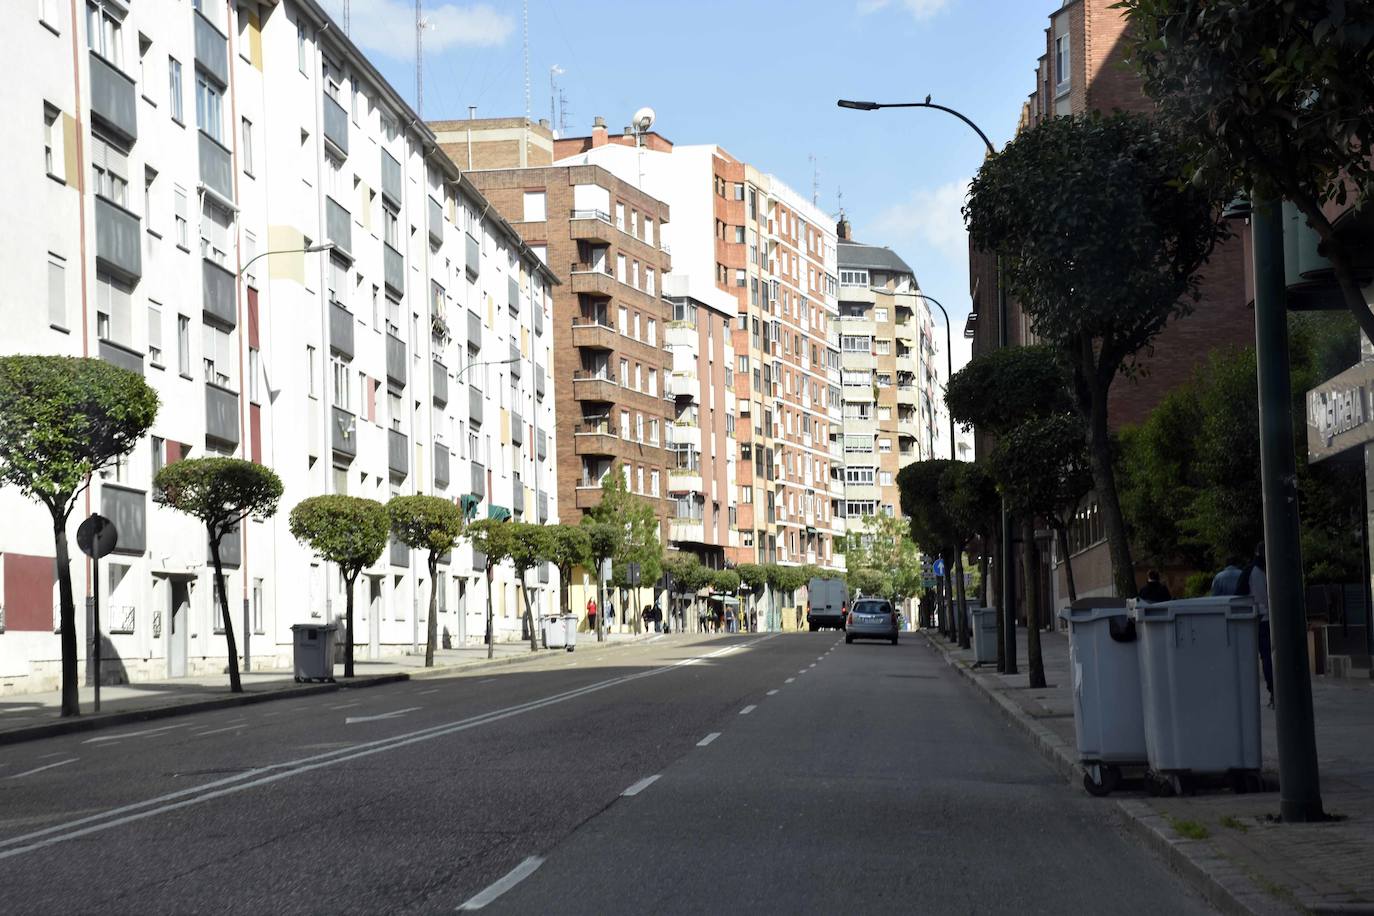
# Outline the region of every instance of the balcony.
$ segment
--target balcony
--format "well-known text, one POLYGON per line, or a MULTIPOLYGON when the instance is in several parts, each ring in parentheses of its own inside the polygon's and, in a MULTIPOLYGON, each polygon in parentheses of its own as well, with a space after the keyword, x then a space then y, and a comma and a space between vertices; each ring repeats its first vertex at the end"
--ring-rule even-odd
POLYGON ((99 357, 103 360, 140 376, 144 376, 144 355, 130 348, 108 339, 100 339, 99 344, 99 357))
POLYGON ((536 435, 536 453, 538 459, 543 460, 548 457, 547 436, 545 430, 539 429, 536 435))
POLYGON ((699 346, 699 333, 694 323, 690 321, 673 321, 668 324, 665 334, 665 342, 667 346, 687 348, 695 351, 699 346))
POLYGON ((598 297, 610 298, 615 295, 617 281, 611 276, 600 270, 593 269, 591 265, 585 264, 574 264, 569 279, 572 292, 576 294, 585 294, 598 297))
POLYGON ((580 456, 595 456, 626 457, 634 450, 629 442, 620 438, 616 430, 605 418, 577 424, 574 428, 574 452, 580 456))
POLYGON ((690 446, 692 450, 700 451, 701 447, 702 437, 700 426, 695 422, 690 423, 674 421, 670 427, 671 431, 670 441, 673 445, 682 446, 690 446))
POLYGON ((330 311, 330 345, 332 350, 348 359, 352 359, 355 351, 355 327, 354 316, 338 302, 331 302, 329 307, 330 311))
POLYGON ((206 411, 206 437, 230 448, 237 447, 240 440, 239 429, 238 394, 234 392, 211 383, 205 384, 206 411))
POLYGON ((104 265, 132 282, 141 278, 141 238, 139 217, 100 196, 95 197, 96 237, 96 256, 104 265))
POLYGON ((665 382, 666 393, 674 398, 681 397, 691 398, 695 402, 699 402, 700 394, 700 383, 695 373, 674 371, 666 377, 665 382))
POLYGON ((357 456, 357 442, 356 419, 352 413, 338 407, 331 407, 331 447, 334 454, 350 461, 357 456))
POLYGON ((576 318, 572 330, 573 347, 609 350, 614 350, 617 342, 618 335, 614 328, 607 323, 603 323, 591 318, 576 318))
POLYGON ((469 418, 471 423, 479 426, 483 423, 484 397, 482 390, 473 386, 469 385, 468 391, 469 395, 469 418))
POLYGON ((431 197, 427 197, 427 230, 431 245, 436 247, 442 244, 444 219, 442 206, 440 202, 431 197))
POLYGON ((514 314, 518 314, 520 310, 520 289, 518 280, 514 277, 508 277, 508 310, 514 314))
POLYGON ((915 385, 907 385, 905 386, 898 386, 896 396, 898 404, 909 404, 914 405, 918 404, 919 392, 915 385))
POLYGON ((448 378, 446 365, 435 359, 432 363, 432 396, 434 403, 445 406, 448 402, 448 378))
POLYGON ((223 200, 231 202, 234 200, 233 169, 231 153, 225 146, 203 131, 198 131, 198 158, 200 182, 223 200))
POLYGON ((895 360, 895 369, 899 372, 906 372, 915 373, 917 369, 915 356, 909 353, 904 355, 898 355, 895 360))
POLYGON ((468 233, 465 237, 465 268, 468 275, 474 279, 480 277, 480 263, 481 249, 479 241, 468 233))
POLYGON ((480 349, 480 342, 482 338, 482 321, 479 315, 470 309, 467 312, 467 342, 470 348, 480 349), (473 346, 475 343, 477 347, 473 346))
POLYGON ((131 142, 137 140, 135 81, 92 51, 90 57, 91 114, 103 124, 131 142))
POLYGON ((594 508, 602 502, 603 492, 600 484, 589 484, 585 483, 576 487, 575 494, 575 507, 584 510, 594 508))
POLYGON ((536 396, 542 399, 545 395, 546 389, 545 371, 543 366, 535 364, 535 390, 536 396))
POLYGON ((409 548, 403 543, 393 537, 389 540, 389 560, 392 565, 402 567, 409 567, 409 548))
POLYGON ((578 370, 574 373, 573 386, 573 395, 575 400, 598 402, 616 402, 619 397, 619 386, 606 375, 585 370, 578 370))
POLYGON ((516 514, 523 514, 525 509, 525 486, 519 474, 514 474, 512 486, 512 512, 516 514))
POLYGON ((348 157, 348 115, 344 107, 328 95, 324 93, 323 98, 324 119, 324 136, 326 141, 334 147, 337 154, 341 157, 348 157))
POLYGON ((388 433, 388 466, 393 478, 404 478, 409 472, 408 460, 409 446, 407 436, 398 430, 390 429, 388 433))
POLYGON ((571 237, 575 239, 594 240, 610 243, 618 240, 617 232, 611 222, 610 215, 601 210, 571 210, 569 228, 571 237))
POLYGON ((704 493, 702 475, 700 469, 671 468, 668 472, 668 493, 704 493))
POLYGON ((202 306, 205 318, 211 322, 229 330, 235 329, 237 320, 236 299, 236 276, 233 272, 209 259, 202 259, 202 306))
POLYGON ((101 496, 100 507, 101 514, 114 523, 118 535, 115 553, 140 556, 146 549, 146 509, 147 501, 145 491, 104 483, 100 489, 101 496))
POLYGON ((682 543, 706 543, 704 523, 702 519, 678 518, 671 518, 669 528, 669 538, 671 542, 682 543))
POLYGON ((470 492, 480 500, 486 499, 486 470, 484 466, 476 461, 470 462, 470 492))
POLYGON ((228 86, 228 64, 227 37, 198 10, 194 17, 194 51, 196 63, 222 86, 228 86))
POLYGON ((382 196, 394 206, 398 208, 402 205, 403 186, 401 164, 388 152, 382 149, 381 156, 382 196))
POLYGON ((406 371, 407 353, 405 343, 388 331, 386 338, 386 370, 388 380, 402 386, 406 384, 406 371))
POLYGON ((442 490, 447 488, 450 482, 450 454, 447 448, 440 444, 436 443, 433 450, 434 458, 434 486, 436 490, 442 490))
POLYGON ((522 446, 525 441, 525 423, 524 419, 518 412, 512 411, 510 416, 511 430, 511 441, 514 446, 522 446))
POLYGON ((405 289, 405 268, 403 255, 389 244, 384 243, 383 248, 384 272, 384 282, 388 290, 398 296, 404 295, 405 289))
POLYGON ((537 515, 537 520, 539 524, 543 524, 547 523, 549 519, 548 498, 547 493, 541 491, 536 495, 537 515))
POLYGON ((339 253, 351 259, 352 243, 351 231, 352 223, 350 212, 331 197, 326 195, 326 237, 333 242, 339 253))
POLYGON ((523 376, 523 356, 518 346, 511 344, 509 351, 509 357, 512 361, 509 365, 509 370, 512 383, 523 376))

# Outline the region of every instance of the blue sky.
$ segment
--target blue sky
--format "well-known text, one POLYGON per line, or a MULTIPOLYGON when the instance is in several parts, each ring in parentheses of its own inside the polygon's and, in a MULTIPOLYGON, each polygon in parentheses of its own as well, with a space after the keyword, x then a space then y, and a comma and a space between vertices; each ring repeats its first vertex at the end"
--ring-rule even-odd
MULTIPOLYGON (((531 116, 550 116, 550 67, 560 67, 570 135, 586 134, 597 114, 617 131, 641 105, 657 110, 656 129, 676 143, 716 143, 810 196, 814 164, 819 173, 819 206, 833 215, 842 202, 860 241, 891 246, 913 266, 924 291, 944 302, 955 322, 955 363, 966 350, 959 334, 968 307, 966 246, 959 209, 967 182, 981 160, 982 142, 958 120, 928 109, 851 112, 834 106, 838 97, 893 101, 934 100, 965 112, 1000 146, 1014 131, 1022 102, 1033 88, 1033 68, 1044 47, 1044 28, 1058 0, 826 0, 705 2, 529 0, 531 116)), ((428 118, 464 117, 472 104, 480 117, 521 115, 526 112, 520 0, 478 3, 422 0, 426 20, 423 114, 428 118)), ((351 0, 351 36, 414 104, 414 0, 351 0)), ((344 0, 321 0, 338 17, 344 0)))

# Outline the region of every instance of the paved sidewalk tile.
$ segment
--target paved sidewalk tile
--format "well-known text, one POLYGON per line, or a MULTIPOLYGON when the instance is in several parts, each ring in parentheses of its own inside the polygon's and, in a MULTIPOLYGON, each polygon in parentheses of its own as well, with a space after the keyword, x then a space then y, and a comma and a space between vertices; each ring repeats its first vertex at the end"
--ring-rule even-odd
MULTIPOLYGON (((1374 914, 1374 683, 1315 678, 1313 692, 1324 806, 1340 820, 1308 825, 1277 824, 1278 794, 1236 795, 1227 790, 1181 798, 1153 798, 1142 792, 1122 791, 1111 797, 1127 822, 1223 911, 1239 913, 1283 913, 1295 911, 1374 914), (1190 839, 1179 834, 1179 826, 1196 837, 1190 839)), ((932 631, 927 632, 930 643, 1027 733, 1039 751, 1075 783, 1079 784, 1067 639, 1063 633, 1045 633, 1041 637, 1047 688, 1031 689, 1028 685, 1025 630, 1018 632, 1018 675, 1002 675, 990 668, 975 668, 971 651, 959 649, 932 631)), ((1264 708, 1262 722, 1265 776, 1277 783, 1277 755, 1273 711, 1264 708)))

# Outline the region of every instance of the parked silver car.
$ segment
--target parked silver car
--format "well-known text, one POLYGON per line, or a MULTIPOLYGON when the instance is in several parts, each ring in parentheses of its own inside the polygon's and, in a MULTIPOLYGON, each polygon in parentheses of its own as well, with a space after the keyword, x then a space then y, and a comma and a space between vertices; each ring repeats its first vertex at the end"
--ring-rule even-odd
POLYGON ((845 623, 845 641, 850 644, 856 639, 882 639, 890 641, 894 645, 898 644, 899 616, 891 603, 883 599, 860 599, 852 603, 845 623))

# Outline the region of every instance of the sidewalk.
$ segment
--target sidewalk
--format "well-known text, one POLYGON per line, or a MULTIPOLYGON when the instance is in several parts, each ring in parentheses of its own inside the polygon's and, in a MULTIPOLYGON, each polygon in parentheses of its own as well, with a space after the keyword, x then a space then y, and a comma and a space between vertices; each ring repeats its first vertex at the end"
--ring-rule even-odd
MULTIPOLYGON (((1215 905, 1230 913, 1374 913, 1374 683, 1360 681, 1314 678, 1313 693, 1324 808, 1344 820, 1312 825, 1273 823, 1279 809, 1277 792, 1238 796, 1226 791, 1175 798, 1153 798, 1140 791, 1118 791, 1103 803, 1116 805, 1125 823, 1161 853, 1215 905), (1197 838, 1183 837, 1178 826, 1197 838)), ((959 649, 931 630, 924 631, 930 644, 1030 736, 1039 751, 1081 791, 1081 772, 1077 761, 1067 637, 1060 633, 1041 634, 1047 688, 1032 690, 1027 687, 1025 630, 1018 631, 1018 675, 1002 676, 993 667, 974 669, 972 651, 959 649)), ((1265 777, 1277 785, 1277 754, 1273 709, 1262 709, 1265 777)))
MULTIPOLYGON (((81 717, 60 718, 61 694, 56 691, 0 697, 0 746, 50 736, 208 710, 309 695, 454 674, 473 667, 508 664, 549 658, 560 650, 530 651, 528 641, 496 643, 493 659, 487 659, 485 644, 437 650, 434 668, 424 668, 424 654, 391 656, 375 661, 355 658, 355 678, 344 682, 342 662, 335 665, 336 683, 296 683, 291 670, 254 671, 242 674, 243 694, 229 693, 227 674, 101 686, 101 713, 93 713, 94 689, 84 686, 80 689, 81 717)), ((607 641, 599 646, 579 633, 579 647, 605 649, 646 641, 656 634, 607 634, 607 641)))

